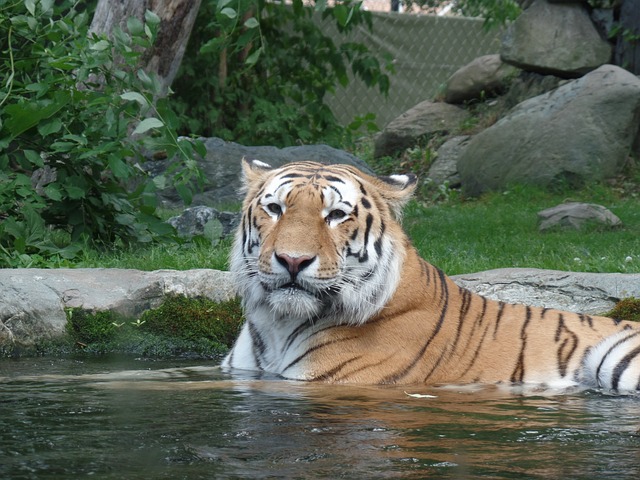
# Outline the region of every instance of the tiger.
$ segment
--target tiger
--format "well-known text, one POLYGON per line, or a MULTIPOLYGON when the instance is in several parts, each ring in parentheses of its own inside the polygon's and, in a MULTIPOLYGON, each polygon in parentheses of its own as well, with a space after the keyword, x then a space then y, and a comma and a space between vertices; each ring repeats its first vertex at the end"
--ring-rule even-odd
POLYGON ((244 198, 240 223, 231 250, 229 262, 245 312, 245 321, 235 342, 221 364, 225 370, 253 370, 285 379, 333 383, 426 386, 471 384, 538 385, 553 388, 581 387, 632 393, 640 390, 640 325, 629 321, 491 300, 456 285, 445 273, 421 258, 401 226, 403 208, 414 192, 418 178, 412 174, 380 176, 365 173, 354 166, 301 161, 274 168, 259 160, 242 160, 244 198))

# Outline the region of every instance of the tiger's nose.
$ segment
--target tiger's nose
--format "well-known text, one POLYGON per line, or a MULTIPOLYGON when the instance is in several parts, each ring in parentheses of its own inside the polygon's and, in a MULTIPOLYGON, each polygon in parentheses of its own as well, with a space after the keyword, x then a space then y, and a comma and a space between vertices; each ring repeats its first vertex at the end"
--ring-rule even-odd
POLYGON ((299 272, 303 270, 312 264, 316 257, 304 255, 296 257, 293 257, 286 254, 275 254, 275 257, 278 262, 287 269, 293 282, 296 278, 299 272))

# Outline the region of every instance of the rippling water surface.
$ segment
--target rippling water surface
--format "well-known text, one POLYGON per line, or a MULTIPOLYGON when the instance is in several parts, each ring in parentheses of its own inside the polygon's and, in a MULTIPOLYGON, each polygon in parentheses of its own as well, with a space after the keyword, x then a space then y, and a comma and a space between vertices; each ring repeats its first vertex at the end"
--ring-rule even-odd
POLYGON ((228 376, 216 368, 180 361, 155 361, 100 359, 38 359, 0 360, 0 479, 85 477, 138 479, 259 478, 573 478, 640 478, 640 397, 605 396, 595 392, 569 393, 551 396, 544 392, 515 393, 495 388, 421 388, 334 386, 228 376))

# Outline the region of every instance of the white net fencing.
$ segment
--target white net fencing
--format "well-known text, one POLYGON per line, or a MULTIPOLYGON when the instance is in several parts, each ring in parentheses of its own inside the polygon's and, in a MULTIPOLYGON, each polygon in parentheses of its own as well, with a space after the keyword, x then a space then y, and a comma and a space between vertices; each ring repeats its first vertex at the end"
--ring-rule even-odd
MULTIPOLYGON (((376 89, 368 88, 360 81, 354 80, 345 88, 340 88, 326 100, 340 122, 346 125, 357 116, 374 113, 378 127, 382 128, 400 114, 424 100, 431 100, 437 95, 448 78, 458 69, 480 56, 499 52, 501 32, 496 30, 484 31, 482 20, 461 17, 428 15, 412 12, 403 13, 375 11, 379 8, 389 10, 391 0, 367 0, 366 5, 373 13, 373 32, 361 26, 348 40, 362 42, 373 51, 391 57, 395 71, 391 78, 391 86, 387 98, 376 89)), ((328 22, 322 25, 328 35, 337 35, 335 28, 328 22)))

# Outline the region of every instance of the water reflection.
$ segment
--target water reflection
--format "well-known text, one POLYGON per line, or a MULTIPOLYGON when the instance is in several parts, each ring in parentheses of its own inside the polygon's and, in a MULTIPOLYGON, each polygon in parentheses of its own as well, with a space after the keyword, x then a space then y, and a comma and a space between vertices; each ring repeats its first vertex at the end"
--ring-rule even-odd
POLYGON ((182 362, 157 363, 129 362, 112 364, 101 358, 93 361, 51 360, 0 361, 0 478, 67 478, 73 475, 92 475, 98 478, 475 478, 635 478, 640 468, 638 425, 640 400, 633 397, 615 397, 589 392, 550 396, 540 392, 518 395, 496 388, 420 388, 407 391, 436 397, 416 398, 406 395, 407 388, 383 387, 329 386, 225 375, 215 368, 195 366, 182 362))

